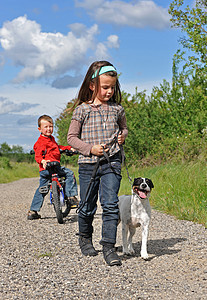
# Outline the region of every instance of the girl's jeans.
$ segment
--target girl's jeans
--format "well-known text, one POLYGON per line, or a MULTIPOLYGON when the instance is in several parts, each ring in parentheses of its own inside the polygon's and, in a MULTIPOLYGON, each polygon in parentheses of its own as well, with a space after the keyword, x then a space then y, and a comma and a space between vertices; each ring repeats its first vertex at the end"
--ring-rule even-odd
MULTIPOLYGON (((121 163, 119 155, 115 155, 110 159, 112 168, 110 166, 107 161, 101 162, 96 173, 95 180, 90 189, 87 201, 83 207, 79 212, 78 218, 79 226, 79 236, 91 237, 93 232, 93 228, 92 224, 93 220, 97 207, 98 193, 103 212, 102 213, 102 238, 99 244, 109 243, 116 244, 116 238, 119 215, 118 200, 118 192, 120 187, 121 177, 121 163)), ((79 165, 80 198, 81 198, 80 205, 84 202, 86 194, 95 164, 84 163, 79 165)))
MULTIPOLYGON (((77 185, 75 177, 73 171, 72 171, 69 169, 64 167, 60 167, 58 171, 58 174, 61 176, 65 177, 65 196, 68 197, 76 196, 78 193, 77 189, 77 185)), ((41 208, 43 204, 44 198, 46 194, 43 194, 39 192, 39 188, 48 184, 49 180, 51 177, 48 170, 44 170, 40 172, 40 182, 39 186, 36 191, 30 208, 31 211, 40 211, 41 208)))

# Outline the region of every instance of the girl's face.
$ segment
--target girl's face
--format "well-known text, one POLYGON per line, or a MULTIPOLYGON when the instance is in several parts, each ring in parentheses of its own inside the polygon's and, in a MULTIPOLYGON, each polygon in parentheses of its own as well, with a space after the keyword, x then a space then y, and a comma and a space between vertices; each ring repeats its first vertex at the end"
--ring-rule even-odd
MULTIPOLYGON (((113 96, 117 80, 117 77, 113 77, 105 74, 103 74, 99 76, 99 85, 98 92, 94 101, 94 105, 95 103, 96 105, 105 103, 113 96)), ((91 90, 94 90, 95 88, 94 84, 92 83, 90 87, 91 90)))

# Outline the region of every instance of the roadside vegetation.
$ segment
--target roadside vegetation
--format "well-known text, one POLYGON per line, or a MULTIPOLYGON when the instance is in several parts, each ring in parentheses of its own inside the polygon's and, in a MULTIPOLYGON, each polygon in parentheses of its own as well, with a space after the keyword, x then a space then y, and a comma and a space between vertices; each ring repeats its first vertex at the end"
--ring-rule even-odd
POLYGON ((3 157, 4 158, 0 157, 0 183, 7 183, 18 180, 24 178, 29 178, 36 177, 39 175, 38 171, 38 167, 36 163, 29 163, 29 164, 26 162, 11 162, 3 157))
MULTIPOLYGON (((179 219, 187 220, 202 224, 207 228, 207 169, 206 162, 197 160, 198 161, 179 163, 169 163, 152 167, 146 167, 134 166, 129 168, 129 173, 132 180, 136 177, 147 177, 153 180, 154 185, 154 189, 152 189, 150 200, 151 206, 155 209, 174 216, 179 219)), ((131 183, 127 175, 126 169, 123 166, 123 177, 120 190, 120 194, 131 194, 131 183)))
MULTIPOLYGON (((183 7, 184 1, 180 0, 174 0, 171 4, 169 10, 173 27, 180 27, 184 35, 180 41, 184 51, 178 50, 173 59, 172 66, 172 82, 164 81, 158 86, 153 88, 151 95, 147 95, 146 91, 139 92, 137 87, 133 96, 122 91, 123 100, 122 104, 125 110, 129 132, 124 148, 126 157, 126 163, 132 180, 136 177, 147 177, 151 178, 155 186, 151 194, 151 205, 156 209, 175 216, 178 218, 200 223, 207 227, 207 106, 207 42, 206 38, 207 28, 207 6, 206 1, 195 1, 195 7, 183 7)), ((34 164, 34 157, 26 153, 18 146, 11 148, 4 142, 0 148, 0 183, 12 181, 24 177, 38 176, 38 166, 34 164)), ((64 110, 55 121, 58 143, 67 145, 67 133, 71 118, 67 110, 73 106, 75 99, 71 99, 64 110)), ((131 194, 131 185, 125 167, 123 167, 123 178, 119 194, 131 194)), ((77 167, 77 155, 69 158, 62 156, 62 164, 70 165, 78 180, 77 167)))

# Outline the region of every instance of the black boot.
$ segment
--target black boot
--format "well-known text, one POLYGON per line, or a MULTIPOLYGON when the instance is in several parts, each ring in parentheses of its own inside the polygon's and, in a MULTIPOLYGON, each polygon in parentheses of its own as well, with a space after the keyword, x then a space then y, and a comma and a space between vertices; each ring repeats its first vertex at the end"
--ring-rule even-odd
POLYGON ((119 257, 116 252, 114 245, 109 243, 104 243, 103 248, 103 255, 106 262, 109 266, 113 266, 117 265, 118 266, 122 265, 121 261, 119 257))
POLYGON ((79 244, 82 254, 86 256, 94 256, 98 255, 98 253, 93 246, 92 241, 92 237, 87 238, 82 236, 79 236, 79 244))

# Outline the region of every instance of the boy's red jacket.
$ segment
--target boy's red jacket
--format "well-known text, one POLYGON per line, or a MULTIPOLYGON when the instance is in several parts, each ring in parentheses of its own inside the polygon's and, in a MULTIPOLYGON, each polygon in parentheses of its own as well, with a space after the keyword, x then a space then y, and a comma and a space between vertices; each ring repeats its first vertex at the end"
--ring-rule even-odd
POLYGON ((47 137, 40 135, 40 136, 35 144, 33 148, 35 152, 35 159, 36 161, 39 165, 39 171, 40 171, 44 170, 43 166, 41 163, 41 162, 43 159, 52 161, 56 161, 60 162, 60 159, 61 155, 59 149, 66 150, 66 149, 70 150, 71 148, 71 146, 66 146, 58 145, 55 140, 53 136, 47 137))

